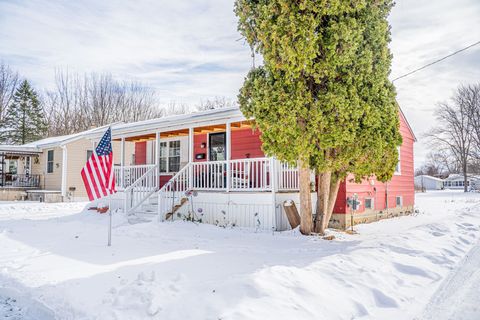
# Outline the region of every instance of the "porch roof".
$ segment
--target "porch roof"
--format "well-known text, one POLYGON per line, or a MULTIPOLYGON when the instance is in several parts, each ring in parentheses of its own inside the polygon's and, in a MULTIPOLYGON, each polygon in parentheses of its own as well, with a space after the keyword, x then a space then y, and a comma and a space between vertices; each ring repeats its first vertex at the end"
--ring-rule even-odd
POLYGON ((68 135, 50 137, 39 140, 23 145, 22 147, 43 149, 50 148, 58 146, 66 145, 67 144, 84 138, 88 139, 94 136, 99 135, 104 135, 105 129, 110 126, 114 127, 120 123, 115 123, 111 125, 107 125, 91 129, 77 133, 68 135))
POLYGON ((38 148, 33 146, 13 145, 0 145, 0 154, 3 155, 18 155, 22 156, 29 155, 37 155, 43 152, 42 151, 42 150, 38 148))
POLYGON ((231 107, 227 108, 224 108, 193 113, 189 114, 169 116, 155 119, 148 120, 125 124, 119 124, 112 127, 112 134, 113 138, 118 138, 147 135, 152 133, 159 132, 176 131, 193 127, 199 127, 230 122, 247 120, 238 107, 231 107))

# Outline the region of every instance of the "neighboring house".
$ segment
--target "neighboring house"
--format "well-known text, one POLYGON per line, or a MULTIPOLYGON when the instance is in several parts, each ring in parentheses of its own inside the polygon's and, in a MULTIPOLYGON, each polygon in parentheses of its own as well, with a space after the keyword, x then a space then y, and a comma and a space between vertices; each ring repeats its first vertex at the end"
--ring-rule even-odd
POLYGON ((414 178, 415 186, 417 190, 440 190, 444 189, 444 180, 440 178, 435 177, 428 175, 419 175, 414 178))
MULTIPOLYGON (((70 135, 47 138, 20 146, 8 145, 0 145, 0 200, 17 200, 27 196, 31 200, 38 200, 51 202, 88 199, 80 174, 82 169, 95 146, 95 142, 92 138, 104 133, 106 126, 70 135)), ((134 144, 125 144, 125 154, 130 154, 130 159, 125 164, 131 164, 133 160, 132 156, 134 148, 134 144)), ((114 161, 120 158, 120 143, 113 142, 114 161)))
MULTIPOLYGON (((123 145, 129 142, 135 143, 135 165, 127 166, 125 161, 126 153, 120 154, 121 166, 116 168, 116 180, 120 191, 116 196, 115 206, 122 207, 127 213, 140 215, 144 213, 157 214, 160 220, 175 219, 200 219, 204 222, 220 225, 234 225, 272 230, 284 230, 289 228, 282 206, 283 202, 290 199, 299 204, 298 169, 265 156, 261 148, 260 131, 251 129, 255 120, 245 118, 238 108, 234 107, 118 125, 112 127, 112 137, 123 145)), ((381 183, 372 178, 357 185, 348 178, 341 184, 330 226, 342 228, 349 226, 351 209, 347 205, 347 199, 357 195, 362 204, 354 216, 355 223, 371 221, 386 217, 413 212, 414 196, 413 146, 415 137, 404 115, 399 111, 403 144, 399 149, 400 159, 394 176, 389 183, 381 183)), ((312 191, 312 197, 314 204, 317 198, 312 191)))
MULTIPOLYGON (((464 175, 458 174, 451 174, 443 181, 443 185, 445 189, 464 189, 465 180, 464 179, 464 175)), ((467 186, 470 187, 470 186, 475 188, 473 189, 477 189, 480 184, 480 177, 472 174, 467 174, 467 186)))

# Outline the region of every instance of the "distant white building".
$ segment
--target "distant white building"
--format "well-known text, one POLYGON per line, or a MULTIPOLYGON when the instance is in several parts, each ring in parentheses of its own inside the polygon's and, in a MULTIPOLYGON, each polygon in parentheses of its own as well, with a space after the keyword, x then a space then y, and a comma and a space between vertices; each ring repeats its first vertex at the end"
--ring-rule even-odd
MULTIPOLYGON (((465 179, 464 181, 464 176, 460 174, 451 174, 444 180, 443 184, 444 188, 449 189, 463 189, 464 187, 465 179)), ((472 175, 467 175, 467 186, 476 189, 480 188, 480 176, 472 175)))
POLYGON ((444 180, 439 178, 428 175, 419 175, 414 178, 414 182, 415 186, 416 189, 427 190, 442 190, 444 187, 444 180))

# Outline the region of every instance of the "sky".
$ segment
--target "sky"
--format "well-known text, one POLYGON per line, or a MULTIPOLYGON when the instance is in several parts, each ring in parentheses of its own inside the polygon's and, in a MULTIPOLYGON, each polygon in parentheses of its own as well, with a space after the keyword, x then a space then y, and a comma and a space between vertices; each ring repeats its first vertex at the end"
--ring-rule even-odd
MULTIPOLYGON (((116 1, 80 0, 76 1, 0 0, 0 59, 29 79, 38 88, 47 89, 53 86, 55 69, 64 69, 78 73, 109 72, 119 79, 140 81, 157 90, 163 104, 173 101, 194 105, 209 98, 224 97, 234 100, 252 63, 250 50, 237 31, 237 20, 233 12, 233 0, 182 0, 116 1)), ((398 0, 389 19, 392 26, 392 38, 391 49, 394 56, 391 75, 392 79, 480 40, 480 0, 398 0)), ((480 82, 480 45, 409 77, 396 81, 398 100, 418 139, 415 148, 415 165, 420 167, 429 151, 423 139, 425 132, 435 125, 435 106, 439 102, 448 100, 460 84, 480 82)))

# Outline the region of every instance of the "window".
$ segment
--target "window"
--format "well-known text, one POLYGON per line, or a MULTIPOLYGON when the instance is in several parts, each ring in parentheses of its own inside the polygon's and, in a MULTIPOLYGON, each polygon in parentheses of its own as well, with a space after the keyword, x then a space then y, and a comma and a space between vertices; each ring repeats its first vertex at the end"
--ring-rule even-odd
POLYGON ((168 172, 167 164, 168 154, 167 143, 165 142, 160 142, 160 172, 168 172))
POLYGON ((93 150, 87 150, 87 159, 86 160, 88 161, 90 159, 93 154, 93 150))
POLYGON ((180 155, 181 151, 180 147, 180 143, 179 139, 174 141, 166 142, 160 142, 160 172, 178 172, 180 169, 180 155))
POLYGON ((47 173, 53 173, 54 167, 54 150, 48 150, 47 153, 47 173))
POLYGON ((364 203, 365 201, 365 209, 373 209, 373 199, 371 198, 365 198, 364 203))
POLYGON ((8 167, 9 173, 13 174, 17 174, 17 160, 9 160, 8 163, 8 167))
POLYGON ((25 159, 25 168, 24 173, 27 175, 29 175, 31 170, 31 157, 29 156, 28 155, 25 159))
POLYGON ((396 206, 398 207, 402 207, 403 205, 403 201, 402 196, 397 196, 396 199, 396 206))
POLYGON ((170 141, 169 144, 169 162, 168 166, 169 172, 178 172, 180 169, 180 141, 170 141))
POLYGON ((401 160, 400 151, 400 147, 397 148, 398 152, 398 161, 395 169, 395 173, 393 174, 397 175, 400 175, 401 173, 401 160))

